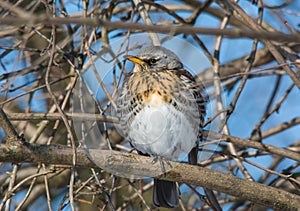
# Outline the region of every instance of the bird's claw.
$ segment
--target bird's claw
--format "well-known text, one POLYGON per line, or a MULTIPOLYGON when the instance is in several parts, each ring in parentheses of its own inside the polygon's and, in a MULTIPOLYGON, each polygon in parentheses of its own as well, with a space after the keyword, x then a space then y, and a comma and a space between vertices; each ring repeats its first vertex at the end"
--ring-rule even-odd
POLYGON ((156 163, 158 161, 160 162, 161 170, 162 171, 165 176, 166 174, 165 163, 167 163, 171 168, 172 166, 170 162, 168 162, 170 161, 160 156, 155 156, 152 162, 152 164, 156 163))

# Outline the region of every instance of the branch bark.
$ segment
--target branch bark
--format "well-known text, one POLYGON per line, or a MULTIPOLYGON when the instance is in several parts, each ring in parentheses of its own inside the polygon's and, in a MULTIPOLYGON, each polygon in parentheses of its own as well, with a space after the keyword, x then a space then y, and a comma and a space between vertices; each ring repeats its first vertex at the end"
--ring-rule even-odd
MULTIPOLYGON (((165 180, 175 181, 203 187, 211 189, 231 195, 243 199, 275 209, 284 210, 295 210, 300 207, 300 196, 295 195, 282 190, 267 186, 258 183, 252 182, 227 174, 201 167, 181 163, 169 162, 165 165, 166 173, 164 174, 161 169, 160 162, 153 163, 153 158, 138 155, 106 150, 90 150, 89 153, 97 162, 102 164, 101 168, 108 169, 118 173, 120 176, 129 174, 141 177, 153 177, 165 180)), ((22 163, 26 162, 37 163, 41 162, 47 164, 72 165, 72 148, 61 145, 33 145, 25 142, 24 144, 17 147, 9 147, 6 145, 0 145, 0 162, 7 162, 22 163)), ((78 162, 76 164, 78 168, 98 168, 87 156, 84 149, 77 149, 78 162)))
MULTIPOLYGON (((58 113, 8 113, 7 115, 10 121, 19 121, 38 120, 61 120, 62 116, 58 113)), ((109 122, 117 122, 118 118, 111 116, 105 116, 100 114, 86 113, 66 113, 66 117, 70 120, 92 121, 109 122)))

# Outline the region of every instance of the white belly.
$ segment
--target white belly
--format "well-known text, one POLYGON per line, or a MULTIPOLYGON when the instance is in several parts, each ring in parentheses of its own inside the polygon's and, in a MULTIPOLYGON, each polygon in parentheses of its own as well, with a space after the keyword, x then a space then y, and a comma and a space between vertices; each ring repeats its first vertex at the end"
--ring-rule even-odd
POLYGON ((195 145, 197 138, 197 133, 194 125, 191 125, 190 121, 185 116, 185 115, 177 110, 171 105, 160 102, 154 106, 146 106, 139 112, 137 114, 130 125, 128 133, 129 138, 132 144, 135 148, 143 153, 153 156, 160 156, 174 161, 183 159, 191 150, 195 145))

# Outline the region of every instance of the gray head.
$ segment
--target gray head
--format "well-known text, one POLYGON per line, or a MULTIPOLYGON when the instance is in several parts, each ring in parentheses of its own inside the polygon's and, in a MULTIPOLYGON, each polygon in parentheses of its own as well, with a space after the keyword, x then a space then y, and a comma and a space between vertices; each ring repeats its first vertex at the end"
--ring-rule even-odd
POLYGON ((142 49, 141 52, 135 57, 131 56, 127 56, 127 59, 138 64, 142 66, 147 66, 148 68, 155 69, 155 68, 159 69, 163 68, 170 69, 175 69, 182 68, 183 66, 179 58, 171 51, 163 47, 159 46, 152 46, 142 49))

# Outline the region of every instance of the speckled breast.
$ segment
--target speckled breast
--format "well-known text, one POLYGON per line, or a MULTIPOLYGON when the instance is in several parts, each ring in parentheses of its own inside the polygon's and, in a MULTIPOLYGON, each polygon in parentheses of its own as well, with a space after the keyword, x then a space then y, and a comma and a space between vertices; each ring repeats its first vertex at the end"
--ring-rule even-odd
POLYGON ((116 98, 117 110, 117 115, 120 119, 120 123, 117 127, 122 135, 138 150, 146 154, 153 156, 160 156, 170 160, 178 160, 186 155, 194 147, 198 137, 201 120, 199 112, 199 106, 194 94, 193 83, 183 80, 171 71, 154 72, 148 71, 131 74, 124 83, 123 87, 119 91, 116 98))

